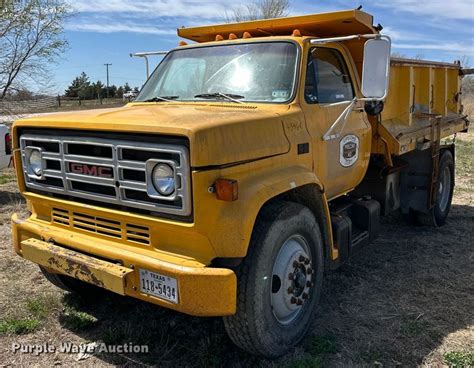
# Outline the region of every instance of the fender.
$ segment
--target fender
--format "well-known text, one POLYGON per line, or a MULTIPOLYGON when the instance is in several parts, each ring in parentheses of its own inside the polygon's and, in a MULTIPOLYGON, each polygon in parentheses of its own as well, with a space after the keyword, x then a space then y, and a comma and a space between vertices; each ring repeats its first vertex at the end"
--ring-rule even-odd
MULTIPOLYGON (((309 187, 318 188, 324 203, 322 207, 325 213, 322 232, 328 234, 327 238, 332 239, 329 211, 325 195, 320 191, 324 188, 315 173, 302 166, 282 166, 277 168, 271 166, 264 169, 254 170, 250 167, 237 173, 225 170, 221 171, 219 177, 234 179, 238 181, 239 189, 239 199, 234 202, 217 201, 214 194, 208 194, 214 198, 213 205, 209 207, 209 201, 196 200, 195 203, 203 203, 196 210, 195 219, 205 219, 205 223, 196 224, 197 228, 207 229, 209 239, 218 258, 241 258, 246 255, 255 222, 260 211, 264 205, 270 201, 296 191, 300 188, 309 187)), ((195 189, 201 185, 201 180, 206 181, 204 171, 201 175, 195 175, 194 180, 195 189)), ((310 198, 306 198, 304 205, 311 207, 307 202, 310 198)), ((332 241, 330 240, 330 247, 332 250, 332 241)), ((330 259, 335 256, 331 252, 330 259)))

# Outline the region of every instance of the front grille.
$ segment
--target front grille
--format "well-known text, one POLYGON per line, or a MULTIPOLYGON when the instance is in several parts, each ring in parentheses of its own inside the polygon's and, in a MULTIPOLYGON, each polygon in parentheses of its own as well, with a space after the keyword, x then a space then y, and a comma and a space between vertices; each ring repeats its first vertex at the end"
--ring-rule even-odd
POLYGON ((106 237, 110 237, 123 240, 134 243, 138 243, 146 245, 150 245, 150 233, 148 227, 109 219, 103 217, 93 216, 73 211, 57 208, 53 208, 51 214, 51 223, 62 225, 87 232, 95 233, 106 237))
POLYGON ((92 137, 55 136, 36 134, 25 134, 20 137, 23 168, 27 187, 44 192, 64 195, 161 213, 182 216, 187 216, 191 214, 190 168, 188 150, 185 146, 159 143, 148 143, 92 137), (177 187, 174 193, 168 197, 160 195, 154 188, 151 179, 150 171, 157 162, 164 162, 175 167, 177 187), (43 163, 43 175, 39 177, 27 170, 25 149, 40 150, 43 163))

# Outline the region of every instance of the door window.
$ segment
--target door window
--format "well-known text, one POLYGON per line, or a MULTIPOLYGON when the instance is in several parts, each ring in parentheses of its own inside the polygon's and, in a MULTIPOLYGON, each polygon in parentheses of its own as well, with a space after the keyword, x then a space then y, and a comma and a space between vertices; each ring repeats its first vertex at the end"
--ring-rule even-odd
POLYGON ((310 51, 307 70, 305 86, 305 99, 309 104, 320 103, 334 103, 353 100, 354 96, 354 92, 349 72, 346 64, 340 52, 334 49, 322 48, 315 48, 310 51))

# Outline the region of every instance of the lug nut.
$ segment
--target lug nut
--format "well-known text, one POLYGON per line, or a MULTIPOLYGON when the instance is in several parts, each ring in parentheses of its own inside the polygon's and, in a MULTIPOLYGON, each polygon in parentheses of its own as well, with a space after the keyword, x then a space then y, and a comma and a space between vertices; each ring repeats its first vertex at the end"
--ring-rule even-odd
POLYGON ((314 283, 310 281, 307 281, 306 286, 309 287, 313 287, 314 285, 314 283))
POLYGON ((294 274, 293 273, 289 273, 288 278, 289 280, 293 280, 294 278, 294 274))
POLYGON ((313 269, 310 267, 308 267, 306 271, 307 274, 312 274, 313 273, 313 269))
POLYGON ((292 294, 294 290, 293 287, 289 287, 287 291, 288 291, 288 294, 292 294))
POLYGON ((299 256, 299 261, 301 262, 305 262, 306 261, 306 257, 305 257, 302 255, 299 256))
POLYGON ((310 259, 308 258, 306 258, 304 262, 305 265, 309 265, 310 263, 310 259))
POLYGON ((294 297, 292 297, 290 301, 292 305, 293 304, 297 304, 297 299, 294 297))
POLYGON ((296 268, 297 268, 301 265, 295 260, 293 263, 293 267, 296 268))
POLYGON ((301 299, 297 299, 296 304, 299 306, 303 305, 303 300, 301 299))
POLYGON ((308 299, 309 297, 309 295, 307 293, 303 293, 302 296, 303 299, 308 299))

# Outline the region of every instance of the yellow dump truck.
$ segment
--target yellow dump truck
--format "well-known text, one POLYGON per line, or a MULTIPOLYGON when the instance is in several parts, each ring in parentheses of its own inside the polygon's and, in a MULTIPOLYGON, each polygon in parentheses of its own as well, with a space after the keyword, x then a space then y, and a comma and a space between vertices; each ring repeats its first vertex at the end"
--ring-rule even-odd
POLYGON ((379 217, 399 210, 408 221, 435 226, 444 225, 450 209, 454 183, 454 144, 443 144, 443 139, 468 129, 468 121, 462 113, 460 85, 463 71, 458 62, 453 64, 397 59, 390 60, 390 38, 380 33, 382 27, 373 25, 373 17, 357 9, 329 13, 211 26, 178 29, 178 33, 185 41, 169 52, 149 78, 136 100, 123 108, 66 113, 18 120, 13 127, 14 156, 20 191, 27 201, 29 217, 12 216, 14 252, 38 265, 52 283, 71 292, 90 293, 105 289, 195 316, 223 316, 228 335, 240 347, 252 353, 269 357, 280 356, 304 337, 316 310, 325 271, 338 267, 360 247, 375 238, 380 228, 379 217))

